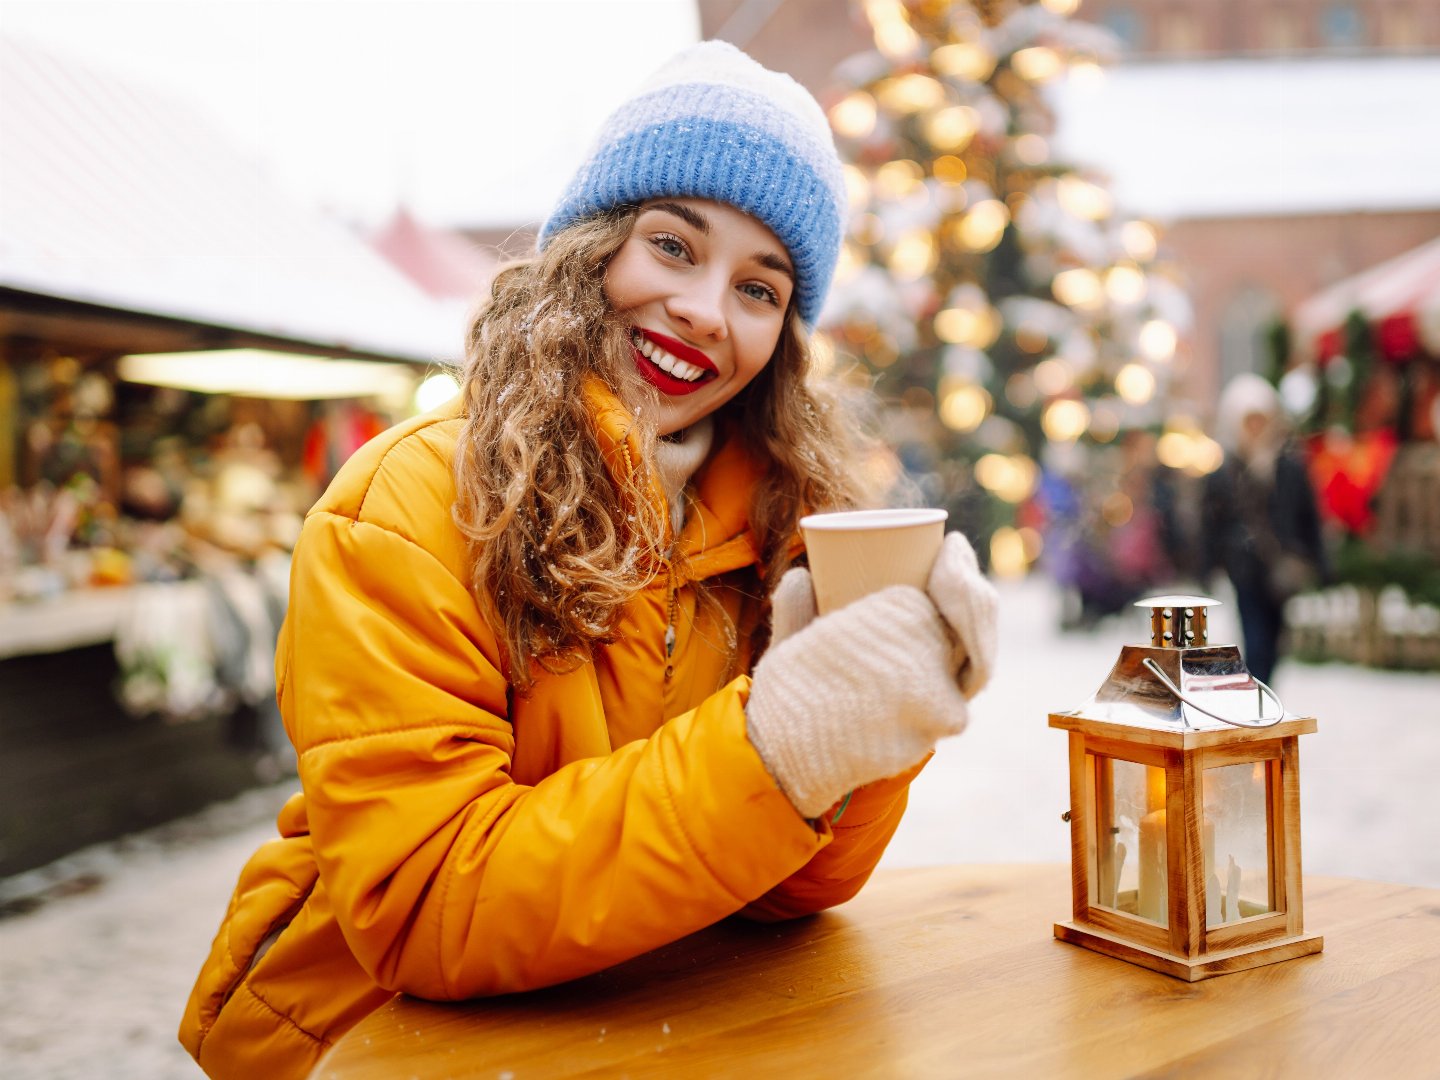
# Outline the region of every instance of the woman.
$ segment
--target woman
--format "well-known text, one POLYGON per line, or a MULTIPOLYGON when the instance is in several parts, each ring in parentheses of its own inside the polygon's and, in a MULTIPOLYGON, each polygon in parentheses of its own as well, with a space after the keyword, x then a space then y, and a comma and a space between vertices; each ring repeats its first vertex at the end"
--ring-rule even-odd
POLYGON ((994 647, 994 595, 961 537, 948 539, 928 592, 896 587, 818 619, 795 535, 802 510, 850 506, 859 498, 837 415, 806 386, 805 325, 816 319, 838 252, 843 187, 822 112, 806 91, 729 46, 710 42, 678 55, 616 113, 543 231, 537 258, 501 273, 470 334, 460 399, 382 435, 356 454, 309 516, 294 556, 290 608, 277 652, 278 695, 304 788, 280 814, 280 835, 249 862, 182 1021, 181 1040, 212 1076, 304 1076, 334 1039, 396 992, 448 1000, 532 988, 594 972, 734 914, 785 919, 845 901, 861 887, 899 821, 908 785, 937 739, 964 726, 967 699, 986 682, 994 647))

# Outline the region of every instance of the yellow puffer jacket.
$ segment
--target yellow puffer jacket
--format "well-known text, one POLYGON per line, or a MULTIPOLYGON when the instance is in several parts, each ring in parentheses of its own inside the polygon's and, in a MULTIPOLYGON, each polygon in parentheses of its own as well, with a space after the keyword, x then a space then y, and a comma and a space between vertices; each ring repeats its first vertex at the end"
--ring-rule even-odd
MULTIPOLYGON (((696 477, 697 498, 678 543, 687 557, 632 601, 615 644, 569 673, 543 676, 526 697, 513 695, 500 671, 496 638, 469 592, 465 542, 452 520, 454 454, 461 421, 453 406, 394 428, 356 453, 308 516, 293 561, 291 606, 276 656, 280 706, 298 757, 302 789, 279 814, 279 833, 248 862, 184 1013, 180 1040, 212 1077, 304 1077, 336 1038, 398 991, 429 999, 459 999, 538 987, 594 972, 740 912, 761 919, 789 918, 842 903, 863 885, 900 820, 911 773, 857 791, 838 825, 806 823, 776 786, 744 734, 748 676, 748 641, 757 619, 756 548, 746 522, 757 469, 737 441, 721 442, 696 477), (709 605, 695 605, 698 580, 706 580, 739 630, 738 654, 709 605), (668 662, 663 641, 673 612, 678 641, 668 662)), ((628 416, 611 395, 591 388, 589 400, 613 470, 636 460, 628 416)))

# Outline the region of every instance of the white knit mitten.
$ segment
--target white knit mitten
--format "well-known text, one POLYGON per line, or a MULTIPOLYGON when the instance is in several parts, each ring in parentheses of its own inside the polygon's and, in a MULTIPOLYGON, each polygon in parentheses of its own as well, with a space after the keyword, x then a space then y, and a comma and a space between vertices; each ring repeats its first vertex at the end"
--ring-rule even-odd
POLYGON ((817 616, 816 599, 809 571, 801 566, 789 570, 784 574, 771 596, 771 647, 807 627, 817 616))
POLYGON ((992 672, 997 648, 997 620, 998 596, 994 587, 982 574, 972 547, 962 534, 953 531, 946 535, 927 585, 928 594, 948 624, 956 640, 956 659, 961 690, 967 699, 974 697, 988 682, 992 672))
POLYGON ((923 758, 939 738, 961 732, 969 718, 966 702, 987 681, 995 650, 995 591, 979 572, 973 552, 961 535, 952 533, 946 540, 927 586, 935 601, 915 588, 895 585, 816 619, 809 574, 799 569, 785 574, 772 597, 773 631, 771 647, 755 669, 747 713, 748 736, 774 778, 803 817, 816 817, 854 787, 900 773, 923 758))
POLYGON ((778 784, 804 818, 816 817, 848 791, 869 782, 897 774, 921 759, 940 737, 964 729, 967 707, 954 678, 952 642, 943 620, 926 595, 913 587, 895 586, 870 595, 823 617, 770 648, 755 669, 747 711, 748 736, 778 784))

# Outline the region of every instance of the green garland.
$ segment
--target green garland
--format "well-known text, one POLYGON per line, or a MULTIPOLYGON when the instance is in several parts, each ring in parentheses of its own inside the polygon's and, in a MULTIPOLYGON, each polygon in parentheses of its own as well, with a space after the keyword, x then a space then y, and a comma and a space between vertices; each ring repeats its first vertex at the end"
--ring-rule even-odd
POLYGON ((1440 607, 1440 567, 1433 558, 1419 552, 1401 551, 1381 554, 1370 549, 1357 537, 1347 536, 1336 556, 1336 581, 1378 591, 1389 584, 1400 587, 1411 603, 1423 603, 1440 607))

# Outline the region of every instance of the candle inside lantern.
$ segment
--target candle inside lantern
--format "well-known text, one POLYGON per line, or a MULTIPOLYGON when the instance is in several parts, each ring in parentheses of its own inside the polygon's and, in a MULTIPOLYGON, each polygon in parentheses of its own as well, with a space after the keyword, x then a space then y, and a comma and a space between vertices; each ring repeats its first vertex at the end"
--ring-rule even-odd
POLYGON ((1166 831, 1165 788, 1165 770, 1150 765, 1146 769, 1147 787, 1147 812, 1141 820, 1139 831, 1139 881, 1137 897, 1137 913, 1141 918, 1165 924, 1168 905, 1168 849, 1166 831))
MULTIPOLYGON (((1141 820, 1139 831, 1139 882, 1136 913, 1142 918, 1167 925, 1168 885, 1168 859, 1167 816, 1165 806, 1165 770, 1155 767, 1147 767, 1147 812, 1141 820)), ((1214 875, 1215 827, 1209 816, 1204 814, 1201 825, 1204 874, 1207 883, 1214 875)), ((1220 917, 1220 898, 1219 881, 1215 878, 1215 901, 1212 909, 1207 885, 1207 924, 1220 917)))

